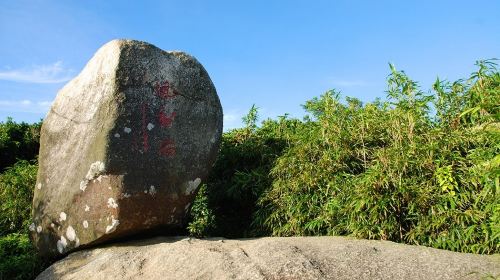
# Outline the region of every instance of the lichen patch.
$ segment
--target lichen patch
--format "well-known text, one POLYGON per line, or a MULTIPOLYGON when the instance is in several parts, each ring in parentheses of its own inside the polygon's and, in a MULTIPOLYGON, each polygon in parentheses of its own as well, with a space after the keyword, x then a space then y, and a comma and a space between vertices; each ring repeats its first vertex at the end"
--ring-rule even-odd
POLYGON ((88 183, 88 181, 86 180, 82 180, 80 183, 80 190, 85 191, 87 187, 88 183))
POLYGON ((60 236, 62 237, 57 241, 57 248, 58 252, 62 254, 64 251, 64 250, 67 246, 67 241, 65 237, 64 236, 60 236))
POLYGON ((80 183, 80 190, 85 191, 87 187, 89 182, 91 181, 95 182, 95 178, 96 179, 101 183, 101 179, 105 176, 100 175, 104 172, 105 168, 105 164, 104 163, 100 161, 96 161, 90 165, 89 169, 85 177, 80 183))
POLYGON ((96 161, 90 165, 90 167, 85 177, 88 181, 89 181, 96 177, 105 170, 105 166, 103 162, 99 161, 96 161))
POLYGON ((65 212, 61 212, 59 217, 59 221, 61 221, 61 222, 66 220, 67 218, 67 214, 65 212))
POLYGON ((153 196, 156 194, 156 190, 155 186, 151 185, 149 189, 149 194, 153 196))
POLYGON ((111 216, 111 225, 108 225, 106 228, 106 229, 105 233, 108 234, 116 230, 116 229, 119 224, 119 220, 114 219, 114 216, 111 216))
POLYGON ((108 208, 112 208, 116 209, 118 206, 118 205, 113 198, 108 198, 107 204, 108 208))
POLYGON ((73 227, 70 224, 66 230, 66 237, 67 237, 69 241, 74 241, 76 238, 76 233, 73 227))

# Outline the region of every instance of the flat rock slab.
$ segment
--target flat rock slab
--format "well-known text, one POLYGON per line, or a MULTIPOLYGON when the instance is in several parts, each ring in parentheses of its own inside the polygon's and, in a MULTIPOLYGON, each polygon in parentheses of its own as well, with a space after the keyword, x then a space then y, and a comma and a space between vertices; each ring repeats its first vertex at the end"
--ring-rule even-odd
POLYGON ((491 256, 459 253, 425 247, 405 245, 384 241, 359 240, 342 237, 303 237, 247 239, 241 240, 215 239, 196 239, 176 237, 159 237, 157 238, 111 245, 107 247, 75 252, 50 267, 40 274, 37 279, 173 279, 426 279, 487 279, 500 276, 500 255, 491 256))

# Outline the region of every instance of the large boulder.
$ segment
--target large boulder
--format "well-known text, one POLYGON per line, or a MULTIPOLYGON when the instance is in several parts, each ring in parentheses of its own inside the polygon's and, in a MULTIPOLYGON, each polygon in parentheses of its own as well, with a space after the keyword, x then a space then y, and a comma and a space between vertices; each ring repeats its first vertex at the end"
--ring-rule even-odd
POLYGON ((300 279, 449 279, 492 279, 500 274, 500 256, 490 256, 459 253, 418 246, 404 245, 386 241, 358 240, 342 237, 311 237, 265 238, 238 240, 212 239, 206 240, 158 237, 159 238, 115 244, 104 248, 97 248, 73 253, 50 267, 38 276, 37 280, 69 279, 108 280, 139 279, 300 279))
POLYGON ((186 213, 199 185, 207 175, 216 157, 222 133, 222 108, 214 86, 202 65, 194 58, 182 52, 166 52, 148 43, 130 40, 114 40, 101 47, 80 74, 61 89, 42 125, 38 174, 33 203, 33 223, 30 227, 34 243, 45 256, 55 256, 66 253, 79 246, 86 246, 155 229, 168 230, 178 228, 183 224, 186 213))

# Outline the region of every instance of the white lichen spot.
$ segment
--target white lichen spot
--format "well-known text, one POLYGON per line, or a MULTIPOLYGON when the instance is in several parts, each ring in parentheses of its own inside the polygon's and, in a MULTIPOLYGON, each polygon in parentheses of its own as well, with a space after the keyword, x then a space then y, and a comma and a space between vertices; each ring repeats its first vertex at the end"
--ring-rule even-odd
POLYGON ((194 179, 196 180, 188 181, 188 183, 185 192, 186 195, 189 195, 193 193, 197 188, 201 182, 201 179, 199 178, 194 179))
POLYGON ((215 137, 212 137, 210 140, 211 143, 215 143, 215 137))
POLYGON ((102 180, 103 176, 101 175, 97 177, 97 181, 100 183, 102 180))
POLYGON ((39 233, 42 231, 42 226, 38 225, 40 226, 37 226, 36 230, 38 234, 39 233))
POLYGON ((148 192, 147 188, 145 191, 144 189, 144 193, 147 194, 148 192))
POLYGON ((37 189, 41 190, 40 189, 42 188, 42 184, 40 183, 37 184, 37 189))
POLYGON ((87 220, 84 220, 83 223, 82 222, 84 228, 88 228, 89 225, 87 220))
POLYGON ((111 216, 112 221, 111 224, 106 227, 106 234, 110 233, 116 230, 116 229, 119 224, 119 220, 114 219, 114 216, 111 216))
POLYGON ((35 225, 33 222, 29 227, 30 232, 31 231, 35 231, 36 226, 35 225))
POLYGON ((80 182, 80 190, 85 191, 85 190, 87 187, 88 181, 86 180, 84 180, 80 182))
POLYGON ((99 161, 96 161, 90 165, 90 167, 85 177, 88 181, 92 180, 94 178, 98 175, 105 170, 105 166, 103 162, 99 161))
POLYGON ((127 193, 123 193, 123 197, 127 198, 131 197, 131 195, 127 193))
POLYGON ((149 131, 153 129, 154 127, 155 126, 151 123, 148 123, 147 128, 149 131))
POLYGON ((118 205, 113 198, 109 198, 107 202, 108 209, 109 208, 115 208, 115 210, 118 206, 118 205))
POLYGON ((61 212, 60 214, 59 221, 61 221, 61 222, 66 220, 67 218, 67 216, 65 212, 61 212))
POLYGON ((75 248, 80 246, 80 242, 78 237, 77 236, 75 243, 75 248))
POLYGON ((66 237, 67 237, 69 241, 74 241, 76 238, 76 233, 73 227, 72 226, 68 226, 68 228, 66 230, 66 237))
POLYGON ((153 196, 156 194, 156 190, 154 186, 152 185, 151 185, 149 190, 149 194, 153 196))
POLYGON ((85 207, 84 211, 86 212, 90 211, 90 207, 87 205, 85 205, 85 207))
POLYGON ((54 225, 56 224, 52 223, 50 224, 51 228, 54 228, 56 226, 54 225))
POLYGON ((57 241, 57 250, 62 254, 67 245, 67 241, 65 237, 63 236, 61 236, 61 239, 57 241))
POLYGON ((131 128, 125 127, 124 130, 124 132, 128 134, 129 133, 132 131, 131 128))
POLYGON ((120 138, 120 134, 119 133, 115 133, 114 136, 114 137, 119 138, 120 138))

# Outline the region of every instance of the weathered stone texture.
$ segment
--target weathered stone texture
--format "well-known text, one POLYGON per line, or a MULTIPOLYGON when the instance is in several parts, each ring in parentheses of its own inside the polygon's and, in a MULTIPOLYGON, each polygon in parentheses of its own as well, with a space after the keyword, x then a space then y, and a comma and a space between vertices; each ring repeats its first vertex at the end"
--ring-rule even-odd
POLYGON ((200 183, 207 175, 216 157, 222 133, 222 109, 214 86, 202 65, 194 58, 182 52, 166 52, 148 43, 129 40, 114 40, 103 46, 88 63, 81 73, 60 90, 42 126, 37 187, 34 194, 32 236, 35 243, 42 253, 48 256, 63 254, 79 246, 89 245, 157 228, 173 229, 182 225, 186 213, 200 183))
POLYGON ((106 247, 76 252, 54 264, 38 276, 38 280, 53 279, 110 279, 237 279, 347 279, 417 279, 421 280, 440 279, 492 279, 500 274, 500 256, 489 256, 459 253, 418 246, 404 245, 386 241, 358 240, 342 237, 304 237, 247 239, 243 240, 171 238, 159 238, 116 244, 106 247))

